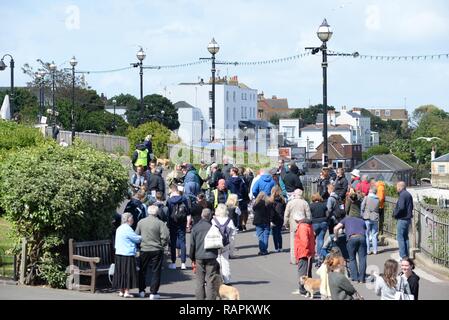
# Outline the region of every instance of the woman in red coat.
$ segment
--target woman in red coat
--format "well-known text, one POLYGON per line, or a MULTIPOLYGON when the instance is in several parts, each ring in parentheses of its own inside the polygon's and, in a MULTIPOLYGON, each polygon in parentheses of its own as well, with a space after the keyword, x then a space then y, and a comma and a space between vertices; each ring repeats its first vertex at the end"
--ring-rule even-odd
MULTIPOLYGON (((312 277, 312 268, 313 260, 315 253, 315 237, 312 225, 312 221, 309 219, 305 219, 299 220, 300 216, 295 214, 294 217, 295 220, 298 224, 295 235, 294 248, 295 255, 298 265, 298 279, 302 276, 312 277)), ((305 296, 307 293, 303 285, 299 284, 299 293, 305 296)))

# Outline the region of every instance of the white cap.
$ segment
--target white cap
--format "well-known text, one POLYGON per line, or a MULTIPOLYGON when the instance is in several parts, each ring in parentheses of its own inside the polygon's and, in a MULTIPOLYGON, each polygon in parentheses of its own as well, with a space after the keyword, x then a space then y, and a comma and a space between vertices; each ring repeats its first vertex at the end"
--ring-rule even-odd
POLYGON ((360 177, 360 170, 356 169, 354 169, 353 171, 352 169, 351 175, 358 177, 360 177))

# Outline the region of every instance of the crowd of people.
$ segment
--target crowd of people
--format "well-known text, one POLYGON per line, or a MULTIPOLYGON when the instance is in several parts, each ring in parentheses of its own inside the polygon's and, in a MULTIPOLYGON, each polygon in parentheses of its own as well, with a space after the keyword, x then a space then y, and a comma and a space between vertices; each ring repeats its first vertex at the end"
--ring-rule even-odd
MULTIPOLYGON (((129 200, 117 226, 115 237, 116 263, 113 285, 122 297, 130 297, 129 290, 138 287, 140 297, 145 297, 147 271, 150 265, 153 273, 150 286, 150 299, 158 299, 165 248, 168 244, 171 262, 167 268, 177 270, 179 257, 181 270, 187 270, 187 256, 196 275, 196 285, 195 294, 197 299, 217 299, 218 284, 232 285, 231 259, 236 258, 236 242, 238 233, 247 231, 248 221, 252 221, 258 241, 259 255, 268 255, 269 239, 271 233, 275 253, 283 251, 282 230, 290 233, 290 263, 298 267, 298 279, 313 278, 312 269, 314 263, 320 280, 320 294, 322 299, 356 299, 360 297, 350 282, 366 283, 367 279, 366 271, 367 255, 378 255, 378 234, 384 219, 385 183, 360 174, 356 169, 352 171, 349 182, 343 169, 323 168, 317 181, 317 192, 311 195, 309 203, 304 197, 304 189, 299 170, 295 163, 286 164, 280 159, 278 167, 271 169, 261 169, 256 175, 250 168, 234 167, 225 157, 222 167, 216 163, 208 165, 202 160, 197 169, 190 163, 175 165, 174 169, 163 176, 163 168, 158 166, 153 155, 150 135, 143 144, 138 145, 132 159, 135 172, 130 179, 129 200), (218 247, 205 249, 212 228, 218 228, 223 243, 218 247), (186 237, 190 232, 190 248, 187 254, 186 237)), ((398 182, 399 199, 393 215, 398 221, 398 240, 403 275, 399 275, 398 261, 387 260, 383 274, 376 277, 376 292, 383 299, 396 298, 395 292, 401 292, 403 297, 418 298, 419 278, 412 270, 415 265, 409 257, 408 230, 413 209, 413 201, 403 182, 398 182)), ((299 287, 298 294, 308 295, 303 281, 298 281, 299 287)))

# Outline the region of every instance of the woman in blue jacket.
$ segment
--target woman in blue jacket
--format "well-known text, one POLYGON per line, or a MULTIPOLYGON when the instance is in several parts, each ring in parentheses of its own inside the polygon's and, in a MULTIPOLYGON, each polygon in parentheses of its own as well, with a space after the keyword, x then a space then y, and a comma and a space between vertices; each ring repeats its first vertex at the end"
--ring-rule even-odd
POLYGON ((133 297, 133 295, 129 294, 129 289, 136 288, 138 285, 138 281, 135 257, 136 253, 136 244, 141 243, 141 236, 136 234, 130 226, 134 223, 132 213, 124 212, 121 218, 122 222, 121 226, 116 230, 115 245, 115 266, 113 282, 113 288, 119 289, 119 296, 127 298, 133 297))

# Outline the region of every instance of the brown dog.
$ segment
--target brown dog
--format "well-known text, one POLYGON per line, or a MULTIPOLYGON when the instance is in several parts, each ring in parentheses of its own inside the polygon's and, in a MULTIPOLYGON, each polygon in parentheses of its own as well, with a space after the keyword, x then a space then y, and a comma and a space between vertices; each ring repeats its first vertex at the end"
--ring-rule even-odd
POLYGON ((219 296, 221 300, 240 300, 239 291, 234 287, 223 284, 221 284, 219 288, 219 296))
POLYGON ((157 159, 157 163, 158 167, 160 165, 166 167, 164 168, 168 168, 170 163, 170 159, 157 159))
POLYGON ((304 286, 305 290, 307 291, 306 298, 308 294, 309 295, 312 300, 315 292, 319 292, 320 288, 321 281, 320 279, 316 279, 310 278, 306 276, 301 276, 299 282, 300 284, 304 286))

